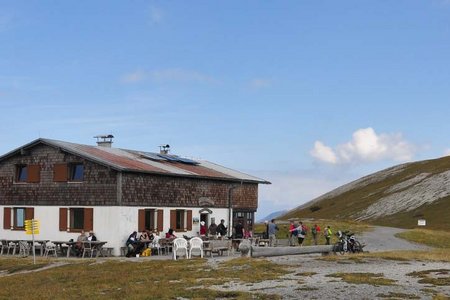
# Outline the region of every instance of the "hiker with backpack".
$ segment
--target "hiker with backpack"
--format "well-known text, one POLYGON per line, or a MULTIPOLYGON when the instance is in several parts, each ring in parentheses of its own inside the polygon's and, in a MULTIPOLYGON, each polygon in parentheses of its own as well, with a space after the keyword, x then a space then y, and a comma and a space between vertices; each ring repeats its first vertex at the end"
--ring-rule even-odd
POLYGON ((303 242, 307 234, 307 229, 306 225, 305 225, 301 222, 299 222, 299 226, 297 228, 298 236, 298 240, 299 246, 302 246, 303 244, 303 242))
POLYGON ((314 245, 317 245, 318 243, 317 239, 318 233, 319 235, 321 230, 320 227, 316 224, 315 223, 311 230, 313 239, 314 245))
POLYGON ((330 226, 327 226, 324 231, 324 236, 326 240, 326 245, 330 245, 330 241, 332 234, 332 232, 330 226))

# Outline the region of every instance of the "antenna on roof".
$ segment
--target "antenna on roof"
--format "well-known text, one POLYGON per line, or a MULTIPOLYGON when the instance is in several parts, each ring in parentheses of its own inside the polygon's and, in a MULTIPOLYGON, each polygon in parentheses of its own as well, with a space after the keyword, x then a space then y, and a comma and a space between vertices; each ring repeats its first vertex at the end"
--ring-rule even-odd
POLYGON ((115 137, 114 136, 110 134, 108 135, 98 135, 93 137, 97 139, 97 144, 98 146, 111 148, 113 141, 111 140, 115 137))
POLYGON ((161 145, 159 146, 160 150, 160 154, 164 154, 167 155, 169 153, 170 149, 170 145, 166 144, 167 145, 161 145))

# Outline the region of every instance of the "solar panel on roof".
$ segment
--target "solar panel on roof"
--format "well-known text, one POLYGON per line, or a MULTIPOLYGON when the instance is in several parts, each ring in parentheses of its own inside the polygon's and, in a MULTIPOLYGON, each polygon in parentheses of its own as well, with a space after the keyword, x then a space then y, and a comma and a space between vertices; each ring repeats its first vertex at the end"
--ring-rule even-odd
POLYGON ((188 159, 179 157, 180 156, 172 155, 158 154, 158 156, 165 159, 169 161, 175 162, 179 162, 187 164, 192 164, 194 165, 199 163, 193 160, 188 159))
POLYGON ((197 164, 199 163, 195 161, 190 159, 178 157, 178 160, 181 162, 188 164, 197 164))
POLYGON ((155 153, 146 152, 144 153, 140 153, 141 156, 148 159, 156 160, 160 161, 165 159, 161 157, 159 157, 159 155, 155 153))

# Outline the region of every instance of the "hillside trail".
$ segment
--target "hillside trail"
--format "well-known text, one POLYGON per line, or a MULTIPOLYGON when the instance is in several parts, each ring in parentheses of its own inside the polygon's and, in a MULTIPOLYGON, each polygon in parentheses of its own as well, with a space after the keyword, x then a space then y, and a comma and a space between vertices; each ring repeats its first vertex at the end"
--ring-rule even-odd
POLYGON ((364 250, 369 252, 382 251, 405 250, 428 250, 432 248, 424 245, 410 242, 400 238, 395 237, 395 234, 402 232, 407 231, 406 229, 395 228, 391 227, 373 226, 373 230, 365 232, 356 237, 365 245, 364 250))

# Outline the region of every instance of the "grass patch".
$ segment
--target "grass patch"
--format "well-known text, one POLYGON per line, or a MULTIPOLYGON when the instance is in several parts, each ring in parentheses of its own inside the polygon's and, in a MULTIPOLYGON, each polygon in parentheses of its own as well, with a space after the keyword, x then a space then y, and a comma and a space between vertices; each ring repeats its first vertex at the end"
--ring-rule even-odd
POLYGON ((318 274, 315 272, 298 272, 300 273, 296 273, 295 276, 301 276, 308 277, 318 274))
POLYGON ((273 280, 277 279, 281 276, 289 273, 286 269, 286 267, 281 266, 263 259, 246 258, 245 257, 231 260, 224 262, 219 265, 219 269, 217 270, 222 278, 226 278, 230 280, 235 279, 239 279, 240 281, 247 282, 255 283, 260 282, 267 280, 273 280))
MULTIPOLYGON (((152 260, 135 263, 128 261, 109 260, 101 264, 92 264, 92 261, 75 262, 67 261, 67 264, 31 273, 14 274, 6 277, 0 277, 0 299, 8 299, 12 294, 16 298, 26 298, 30 296, 30 291, 33 291, 33 298, 44 299, 51 295, 60 295, 67 299, 127 299, 131 295, 133 299, 174 299, 178 298, 201 299, 227 298, 238 299, 279 299, 279 296, 233 291, 217 291, 209 288, 213 285, 224 285, 231 280, 243 284, 276 279, 287 272, 281 267, 277 267, 273 263, 262 260, 251 260, 237 259, 222 263, 217 269, 210 268, 203 259, 174 261, 170 260, 158 261, 152 260), (27 288, 22 288, 25 281, 27 288)), ((0 259, 1 268, 7 271, 17 260, 5 259, 0 259)))
POLYGON ((376 296, 381 298, 398 299, 420 299, 420 297, 416 295, 412 294, 399 293, 395 292, 390 292, 387 294, 379 294, 376 296))
POLYGON ((413 277, 420 278, 419 283, 426 284, 430 284, 436 286, 450 286, 450 270, 448 269, 438 269, 434 270, 430 270, 418 271, 406 274, 409 276, 413 277))
POLYGON ((318 260, 329 261, 334 261, 339 262, 351 260, 358 263, 365 263, 363 259, 373 258, 377 258, 387 260, 391 260, 404 262, 413 261, 419 261, 442 262, 450 262, 450 251, 447 249, 434 249, 430 251, 391 251, 381 252, 367 253, 355 254, 351 256, 342 256, 334 255, 324 256, 316 259, 318 260))
POLYGON ((433 230, 419 229, 411 230, 396 234, 397 237, 413 242, 427 245, 432 247, 439 248, 450 248, 450 232, 433 230))
POLYGON ((384 278, 382 273, 336 273, 332 274, 326 275, 326 277, 339 278, 344 281, 351 284, 359 284, 380 285, 395 285, 395 281, 391 279, 384 278))
POLYGON ((450 262, 450 251, 447 249, 436 249, 429 251, 394 251, 371 253, 367 253, 361 254, 362 257, 366 257, 379 258, 400 261, 411 261, 415 260, 420 261, 448 262, 450 262))
POLYGON ((33 260, 29 258, 12 258, 8 259, 0 259, 0 271, 2 271, 10 274, 19 272, 36 270, 44 267, 50 264, 51 263, 47 260, 37 260, 36 264, 34 266, 33 261, 33 260))
POLYGON ((450 297, 446 295, 440 293, 438 294, 433 296, 433 300, 446 300, 450 299, 450 297))

